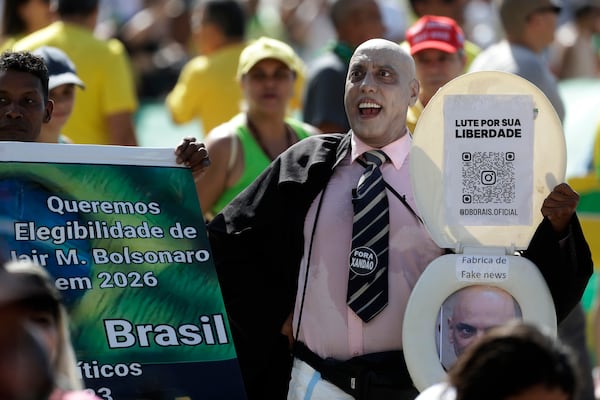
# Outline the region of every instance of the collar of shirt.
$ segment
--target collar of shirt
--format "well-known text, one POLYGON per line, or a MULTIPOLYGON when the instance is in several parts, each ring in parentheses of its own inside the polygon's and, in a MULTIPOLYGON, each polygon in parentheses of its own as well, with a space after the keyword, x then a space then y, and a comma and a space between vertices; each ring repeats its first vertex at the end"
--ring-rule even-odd
MULTIPOLYGON (((409 153, 412 140, 411 136, 408 130, 406 130, 405 134, 400 138, 393 142, 381 148, 388 156, 396 170, 400 169, 409 153)), ((351 161, 352 163, 365 152, 374 149, 374 148, 366 144, 352 132, 351 141, 351 161)))

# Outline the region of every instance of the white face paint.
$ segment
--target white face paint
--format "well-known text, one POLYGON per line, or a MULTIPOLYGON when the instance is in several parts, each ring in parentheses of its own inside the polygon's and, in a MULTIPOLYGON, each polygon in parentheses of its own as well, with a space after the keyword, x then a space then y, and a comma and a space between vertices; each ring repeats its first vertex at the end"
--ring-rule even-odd
POLYGON ((345 108, 352 129, 359 138, 372 147, 382 147, 396 140, 405 134, 406 115, 408 106, 415 103, 419 89, 419 84, 415 77, 415 70, 413 58, 397 44, 383 39, 374 39, 366 42, 357 48, 350 62, 345 91, 345 108))

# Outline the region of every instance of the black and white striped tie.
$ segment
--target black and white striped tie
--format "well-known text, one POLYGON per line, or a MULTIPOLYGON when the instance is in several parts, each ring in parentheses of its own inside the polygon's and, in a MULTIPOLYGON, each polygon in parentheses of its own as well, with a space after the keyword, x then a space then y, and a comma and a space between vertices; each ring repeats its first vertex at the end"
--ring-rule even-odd
POLYGON ((349 258, 349 277, 347 297, 347 302, 350 307, 363 321, 367 322, 377 315, 388 304, 388 259, 389 237, 389 218, 388 201, 383 178, 379 167, 389 158, 382 150, 372 150, 362 154, 366 164, 365 170, 359 180, 357 187, 353 192, 353 206, 354 210, 352 244, 352 248, 349 258))

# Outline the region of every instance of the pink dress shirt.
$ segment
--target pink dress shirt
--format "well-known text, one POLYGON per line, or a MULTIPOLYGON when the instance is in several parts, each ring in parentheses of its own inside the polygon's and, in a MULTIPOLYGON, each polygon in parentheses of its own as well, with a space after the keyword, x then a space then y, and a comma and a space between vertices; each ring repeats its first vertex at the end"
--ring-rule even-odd
MULTIPOLYGON (((356 160, 363 152, 372 149, 352 134, 351 151, 337 167, 326 189, 317 196, 310 208, 305 221, 304 232, 305 241, 304 256, 301 263, 293 324, 294 334, 297 328, 301 302, 304 300, 299 338, 314 352, 324 358, 329 357, 345 360, 357 355, 390 350, 402 350, 402 337, 403 317, 409 296, 418 278, 430 262, 444 253, 432 240, 424 225, 388 189, 387 194, 390 207, 389 292, 388 306, 369 323, 364 323, 346 304, 348 272, 348 260, 351 247, 352 221, 353 213, 351 193, 364 169, 356 160), (324 195, 320 213, 317 219, 305 297, 303 293, 311 238, 318 205, 324 195)), ((404 195, 414 211, 418 213, 411 188, 408 156, 412 137, 407 133, 400 139, 382 148, 393 162, 382 165, 383 177, 400 195, 404 195)))

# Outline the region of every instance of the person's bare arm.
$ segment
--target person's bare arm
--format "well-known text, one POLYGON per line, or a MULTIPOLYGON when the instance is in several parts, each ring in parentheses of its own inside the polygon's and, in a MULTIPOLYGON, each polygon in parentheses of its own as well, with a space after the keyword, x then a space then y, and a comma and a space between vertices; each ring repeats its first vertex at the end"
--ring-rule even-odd
POLYGON ((222 130, 218 127, 209 134, 205 144, 197 142, 195 138, 184 138, 176 149, 177 162, 191 167, 199 200, 204 214, 208 215, 216 202, 225 190, 226 190, 230 174, 228 165, 231 151, 231 136, 227 134, 227 130, 222 130), (206 154, 206 166, 197 162, 206 154), (196 157, 198 169, 194 169, 192 157, 196 157), (209 164, 211 168, 206 168, 209 164))
POLYGON ((196 184, 201 206, 204 213, 209 213, 219 198, 227 188, 229 173, 229 162, 231 147, 231 137, 218 135, 209 136, 206 143, 207 149, 211 155, 212 165, 200 179, 196 180, 196 184))
POLYGON ((282 326, 281 330, 281 334, 287 337, 288 341, 289 349, 292 350, 293 348, 294 342, 293 321, 293 312, 291 312, 286 320, 282 326))
POLYGON ((133 121, 133 114, 130 112, 121 112, 119 113, 112 114, 107 117, 107 123, 110 134, 110 144, 118 145, 135 146, 137 145, 137 141, 133 121))

